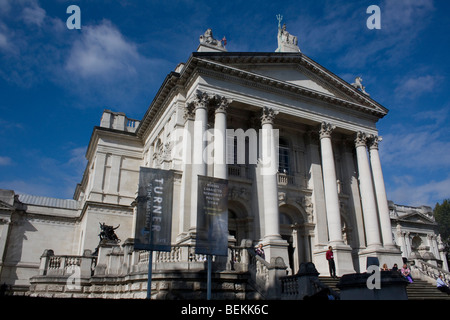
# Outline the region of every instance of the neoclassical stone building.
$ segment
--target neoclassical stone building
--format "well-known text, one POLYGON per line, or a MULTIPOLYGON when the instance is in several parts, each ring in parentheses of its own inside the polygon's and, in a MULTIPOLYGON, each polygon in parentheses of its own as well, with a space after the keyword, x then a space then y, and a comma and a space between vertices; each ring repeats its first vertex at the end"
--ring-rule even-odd
POLYGON ((162 273, 172 268, 170 263, 178 263, 177 268, 204 268, 198 257, 182 258, 182 248, 195 246, 197 199, 197 176, 202 175, 229 179, 228 216, 230 255, 245 243, 248 248, 263 243, 267 262, 281 256, 288 273, 296 273, 301 263, 311 261, 322 275, 329 275, 325 254, 329 246, 333 247, 338 275, 366 271, 366 257, 378 257, 381 263, 402 265, 402 258, 408 258, 417 250, 424 257, 427 250, 434 254, 426 261, 440 261, 440 266, 448 268, 442 259, 433 218, 427 214, 426 231, 418 232, 426 224, 415 221, 416 233, 425 234, 416 250, 409 245, 402 230, 407 223, 394 213, 400 208, 388 203, 378 149, 379 139, 376 123, 389 113, 387 109, 372 99, 360 84, 349 84, 299 51, 296 37, 284 37, 285 29, 279 29, 279 48, 273 53, 247 52, 228 52, 221 42, 214 39, 210 30, 200 37, 199 47, 188 59, 168 74, 141 120, 129 119, 122 113, 104 110, 99 127, 94 127, 86 154, 87 167, 71 201, 15 194, 11 191, 2 191, 0 214, 1 281, 26 291, 33 276, 34 292, 38 295, 38 286, 50 281, 45 275, 69 276, 63 269, 74 265, 80 267, 84 287, 106 273, 131 282, 145 279, 145 255, 132 251, 139 172, 141 166, 175 171, 173 206, 172 242, 174 247, 171 258, 156 261, 162 273), (98 247, 101 222, 116 227, 116 233, 122 242, 93 258, 91 254, 98 247), (85 271, 84 258, 89 258, 90 264, 85 271))

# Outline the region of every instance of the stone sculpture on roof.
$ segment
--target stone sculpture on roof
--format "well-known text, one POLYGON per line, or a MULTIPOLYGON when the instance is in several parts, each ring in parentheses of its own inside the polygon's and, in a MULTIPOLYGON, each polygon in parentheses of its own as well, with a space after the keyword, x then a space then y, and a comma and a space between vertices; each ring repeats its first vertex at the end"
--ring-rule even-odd
POLYGON ((298 46, 298 37, 293 35, 288 32, 286 28, 285 22, 281 28, 281 22, 283 18, 283 16, 279 15, 277 15, 278 25, 278 37, 277 35, 278 43, 278 47, 276 51, 274 52, 300 52, 300 50, 298 46))
POLYGON ((200 46, 204 50, 197 50, 200 51, 211 51, 210 48, 213 51, 227 51, 224 46, 224 45, 221 40, 218 40, 214 38, 213 33, 211 28, 208 28, 202 36, 201 34, 199 38, 200 46), (205 48, 209 48, 205 50, 205 48))

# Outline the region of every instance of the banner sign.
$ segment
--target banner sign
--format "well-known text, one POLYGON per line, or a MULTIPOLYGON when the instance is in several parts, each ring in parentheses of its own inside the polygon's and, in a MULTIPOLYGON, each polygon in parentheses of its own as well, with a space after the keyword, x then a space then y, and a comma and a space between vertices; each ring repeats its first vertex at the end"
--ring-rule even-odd
POLYGON ((227 180, 203 176, 198 176, 198 193, 197 216, 196 254, 202 254, 224 256, 228 256, 228 182, 227 180))
POLYGON ((134 248, 137 250, 160 251, 171 251, 172 206, 173 202, 173 171, 141 167, 140 170, 136 222, 134 248))

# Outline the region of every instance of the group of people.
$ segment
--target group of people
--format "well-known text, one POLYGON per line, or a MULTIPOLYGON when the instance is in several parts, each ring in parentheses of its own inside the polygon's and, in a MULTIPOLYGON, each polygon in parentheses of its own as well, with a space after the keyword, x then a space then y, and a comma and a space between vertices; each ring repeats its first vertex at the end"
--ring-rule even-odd
MULTIPOLYGON (((389 269, 386 263, 382 265, 381 271, 392 271, 399 272, 409 283, 413 283, 413 279, 411 275, 411 271, 407 264, 403 264, 402 270, 401 268, 399 271, 397 263, 394 263, 392 269, 389 269)), ((330 275, 332 278, 336 278, 336 269, 334 259, 333 251, 330 245, 326 254, 326 258, 328 262, 330 275)), ((437 289, 450 295, 450 288, 445 282, 442 275, 439 275, 436 283, 437 289)), ((265 259, 265 256, 262 244, 260 243, 258 247, 255 249, 255 253, 265 259)))
POLYGON ((411 275, 411 271, 409 267, 408 267, 406 263, 404 264, 403 265, 402 269, 399 271, 397 263, 394 263, 392 269, 389 269, 386 263, 382 265, 381 271, 391 271, 400 272, 400 273, 409 283, 413 283, 413 279, 411 275))

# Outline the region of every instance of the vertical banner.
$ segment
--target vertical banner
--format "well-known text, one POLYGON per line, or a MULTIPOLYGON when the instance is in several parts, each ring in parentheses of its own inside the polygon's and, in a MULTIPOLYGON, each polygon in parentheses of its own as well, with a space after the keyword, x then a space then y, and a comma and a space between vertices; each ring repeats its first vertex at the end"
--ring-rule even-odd
POLYGON ((173 171, 141 167, 140 171, 136 222, 134 248, 137 250, 160 251, 171 251, 172 207, 173 201, 173 171))
POLYGON ((202 254, 224 256, 228 256, 228 182, 227 180, 203 176, 198 176, 198 196, 197 217, 196 254, 202 254))

